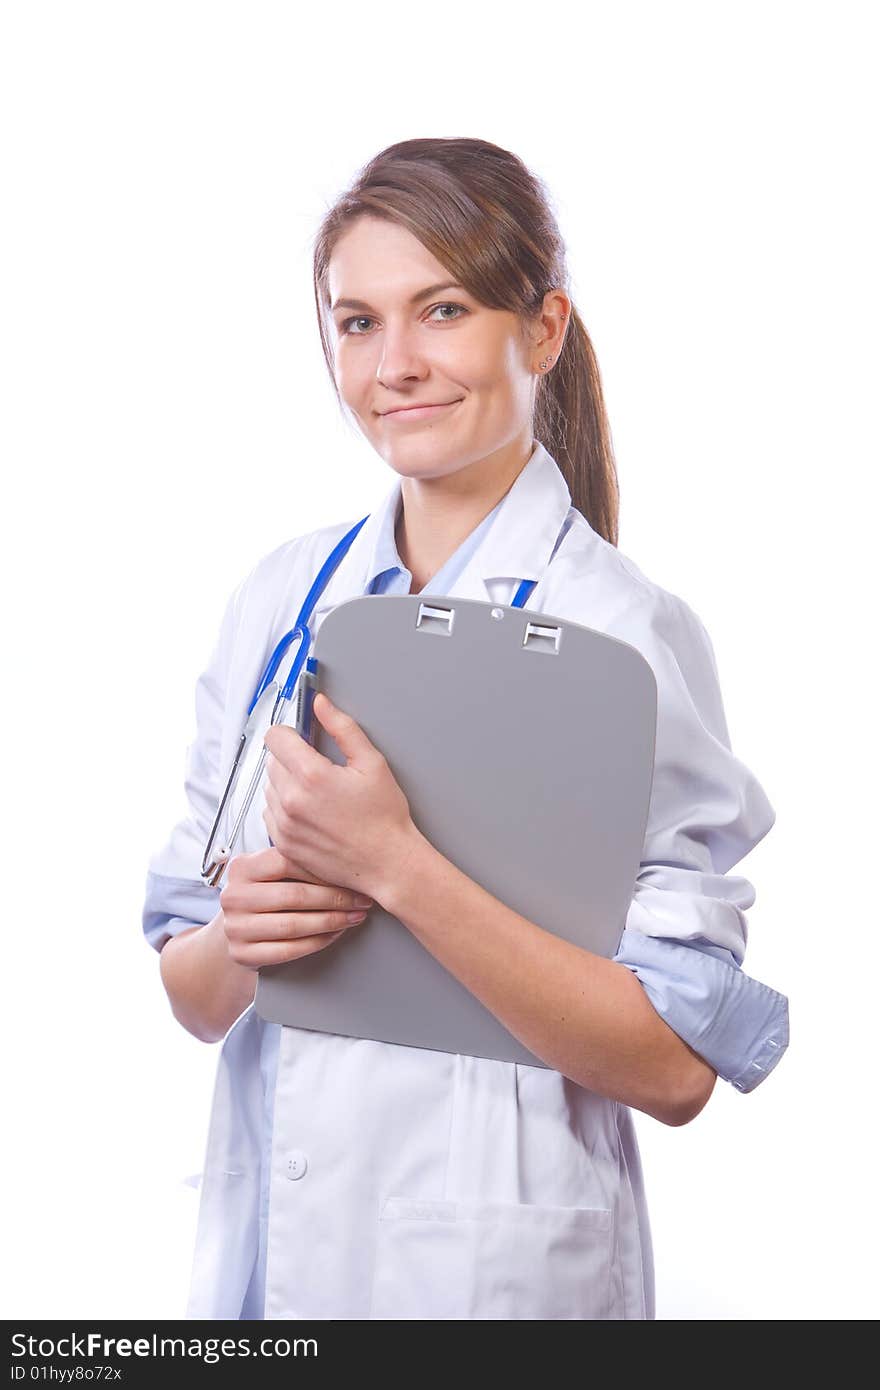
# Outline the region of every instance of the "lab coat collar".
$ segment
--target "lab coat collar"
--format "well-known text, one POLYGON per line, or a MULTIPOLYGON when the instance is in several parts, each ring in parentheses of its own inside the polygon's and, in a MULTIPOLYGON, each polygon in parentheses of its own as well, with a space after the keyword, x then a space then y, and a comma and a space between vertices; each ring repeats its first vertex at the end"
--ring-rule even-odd
MULTIPOLYGON (((571 504, 570 490, 554 458, 540 441, 536 441, 532 454, 503 499, 492 526, 451 589, 453 595, 484 600, 491 597, 489 585, 493 579, 536 580, 542 577, 571 504)), ((378 575, 388 568, 388 538, 394 539, 394 528, 402 493, 402 480, 398 476, 382 502, 366 520, 324 594, 320 609, 330 608, 347 597, 364 593, 378 575)))

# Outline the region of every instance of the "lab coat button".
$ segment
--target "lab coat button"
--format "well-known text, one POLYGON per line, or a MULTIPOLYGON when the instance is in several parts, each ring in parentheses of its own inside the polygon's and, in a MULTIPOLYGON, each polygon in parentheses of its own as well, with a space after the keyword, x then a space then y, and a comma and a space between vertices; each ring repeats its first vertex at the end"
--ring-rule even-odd
POLYGON ((290 1152, 287 1158, 286 1172, 288 1179, 295 1180, 301 1178, 305 1173, 307 1166, 307 1157, 302 1151, 296 1150, 290 1152))

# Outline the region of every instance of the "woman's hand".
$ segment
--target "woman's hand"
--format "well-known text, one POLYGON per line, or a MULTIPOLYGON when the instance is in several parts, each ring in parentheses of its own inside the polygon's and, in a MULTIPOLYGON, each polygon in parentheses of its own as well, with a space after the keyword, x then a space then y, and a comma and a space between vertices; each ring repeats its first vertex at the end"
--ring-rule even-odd
POLYGON ((322 878, 364 893, 378 901, 395 874, 403 872, 417 832, 410 815, 409 804, 383 756, 355 721, 332 704, 326 694, 316 694, 312 708, 324 729, 332 736, 348 763, 339 766, 318 752, 290 726, 276 725, 268 730, 263 741, 268 750, 263 819, 271 838, 282 854, 322 878))
POLYGON ((348 889, 321 881, 300 866, 284 857, 276 847, 253 853, 241 854, 231 860, 219 899, 230 957, 238 964, 256 971, 261 967, 291 961, 324 949, 354 923, 348 914, 356 911, 362 921, 373 902, 348 889))

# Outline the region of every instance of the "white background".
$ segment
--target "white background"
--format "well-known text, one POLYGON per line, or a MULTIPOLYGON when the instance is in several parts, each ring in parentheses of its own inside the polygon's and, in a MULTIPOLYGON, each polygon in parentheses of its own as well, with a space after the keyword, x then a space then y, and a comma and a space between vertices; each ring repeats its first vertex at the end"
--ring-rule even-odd
POLYGON ((139 920, 147 861, 182 809, 184 753, 194 729, 193 692, 229 593, 260 556, 292 536, 370 512, 393 481, 385 464, 339 417, 320 352, 311 285, 311 240, 323 213, 364 162, 389 143, 416 136, 476 135, 514 150, 549 186, 569 249, 573 294, 599 355, 621 482, 621 550, 698 612, 714 642, 734 750, 756 772, 777 812, 777 825, 740 867, 757 888, 745 968, 790 997, 792 1045, 775 1072, 749 1096, 723 1082, 694 1124, 674 1130, 637 1116, 652 1215, 660 1319, 832 1319, 876 1317, 876 1016, 877 274, 870 6, 850 3, 630 4, 317 7, 253 3, 81 3, 6 3, 0 23, 3 455, 5 975, 4 1316, 28 1318, 181 1317, 185 1305, 198 1195, 183 1179, 201 1170, 216 1053, 175 1024, 139 920))

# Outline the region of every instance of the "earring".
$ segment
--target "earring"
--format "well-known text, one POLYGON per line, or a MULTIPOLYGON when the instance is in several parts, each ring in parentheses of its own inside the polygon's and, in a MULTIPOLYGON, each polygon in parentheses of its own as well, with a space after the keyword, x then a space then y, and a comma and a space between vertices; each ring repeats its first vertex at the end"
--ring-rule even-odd
POLYGON ((546 357, 539 365, 539 370, 545 370, 553 361, 552 357, 546 357))

